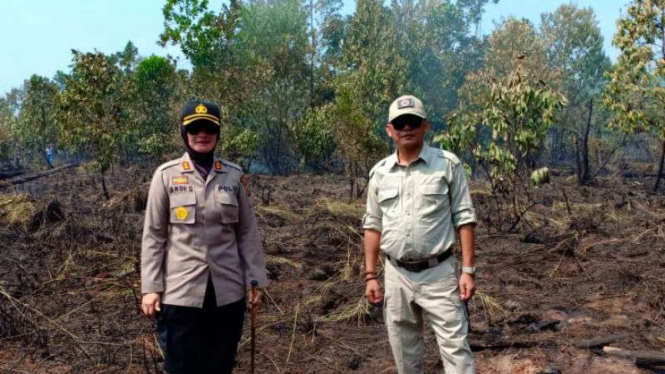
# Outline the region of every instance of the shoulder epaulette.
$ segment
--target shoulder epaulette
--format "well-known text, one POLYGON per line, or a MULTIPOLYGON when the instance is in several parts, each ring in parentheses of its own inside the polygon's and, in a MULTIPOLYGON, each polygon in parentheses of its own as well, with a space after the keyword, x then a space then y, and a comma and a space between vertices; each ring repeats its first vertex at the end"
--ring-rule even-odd
POLYGON ((453 153, 445 150, 439 150, 439 156, 450 161, 453 165, 456 165, 460 163, 460 159, 453 153))
POLYGON ((236 169, 242 173, 243 173, 243 171, 241 167, 237 164, 231 162, 223 159, 221 159, 222 163, 226 166, 228 166, 232 168, 236 169))
POLYGON ((371 179, 377 169, 385 165, 386 159, 383 159, 375 164, 369 172, 369 178, 371 179))
POLYGON ((170 167, 176 166, 180 164, 180 159, 176 159, 167 162, 161 165, 157 168, 158 171, 162 171, 170 167))

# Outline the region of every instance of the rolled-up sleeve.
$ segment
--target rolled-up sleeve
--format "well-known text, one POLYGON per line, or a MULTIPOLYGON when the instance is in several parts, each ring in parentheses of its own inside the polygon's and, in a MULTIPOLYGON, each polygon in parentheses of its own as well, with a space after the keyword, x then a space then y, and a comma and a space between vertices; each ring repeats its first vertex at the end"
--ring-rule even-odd
POLYGON ((368 191, 367 196, 366 212, 363 218, 363 229, 368 230, 373 230, 378 232, 382 232, 382 212, 378 200, 378 188, 375 177, 370 177, 370 179, 367 190, 368 191))
POLYGON ((453 173, 451 185, 451 205, 452 219, 454 226, 456 229, 465 224, 475 224, 477 220, 469 190, 466 172, 461 162, 457 162, 453 167, 453 173))
POLYGON ((251 288, 251 281, 256 279, 259 287, 267 287, 267 278, 264 255, 252 202, 243 184, 239 183, 238 203, 239 205, 239 222, 236 227, 236 234, 238 251, 244 265, 246 286, 248 289, 251 288))
POLYGON ((158 170, 154 175, 151 184, 148 196, 144 226, 142 240, 141 263, 141 291, 143 294, 148 293, 158 293, 164 291, 164 268, 163 264, 165 247, 167 242, 169 213, 169 208, 168 197, 162 177, 162 172, 158 170))

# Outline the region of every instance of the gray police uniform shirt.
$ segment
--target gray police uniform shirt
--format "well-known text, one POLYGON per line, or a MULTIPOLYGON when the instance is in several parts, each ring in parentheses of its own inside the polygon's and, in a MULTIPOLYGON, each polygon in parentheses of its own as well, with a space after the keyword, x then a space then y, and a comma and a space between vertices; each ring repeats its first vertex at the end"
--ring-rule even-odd
POLYGON ((225 160, 216 159, 207 179, 203 180, 186 153, 182 158, 168 162, 158 167, 153 177, 148 198, 143 234, 141 260, 141 283, 142 293, 162 293, 162 302, 171 305, 202 307, 209 273, 213 281, 218 307, 243 299, 252 280, 257 280, 260 287, 265 287, 267 281, 264 256, 251 199, 241 180, 242 171, 239 166, 225 160))
POLYGON ((421 261, 438 256, 456 242, 456 229, 463 225, 477 222, 470 194, 465 170, 461 162, 453 153, 428 146, 424 146, 418 158, 406 166, 398 165, 397 152, 378 162, 370 172, 366 213, 363 220, 363 229, 381 232, 381 251, 393 258, 403 261, 421 261))

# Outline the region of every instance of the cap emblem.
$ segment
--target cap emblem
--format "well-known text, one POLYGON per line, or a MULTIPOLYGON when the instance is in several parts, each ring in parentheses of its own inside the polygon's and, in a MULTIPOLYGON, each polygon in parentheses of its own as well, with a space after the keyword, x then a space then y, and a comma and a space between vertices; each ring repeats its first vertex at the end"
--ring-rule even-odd
POLYGON ((208 110, 205 105, 201 104, 200 104, 195 108, 195 112, 199 114, 205 114, 209 111, 208 110))
POLYGON ((415 105, 413 100, 409 98, 407 98, 400 100, 398 103, 398 109, 408 108, 410 107, 414 107, 415 105))

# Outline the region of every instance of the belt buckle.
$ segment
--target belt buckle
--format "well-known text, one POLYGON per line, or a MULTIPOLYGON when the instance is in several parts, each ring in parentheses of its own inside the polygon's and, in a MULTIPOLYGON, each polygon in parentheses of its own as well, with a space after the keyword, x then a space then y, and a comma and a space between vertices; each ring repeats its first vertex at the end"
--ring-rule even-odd
POLYGON ((437 257, 433 257, 427 260, 428 266, 428 268, 430 268, 434 267, 439 264, 438 258, 437 257))

